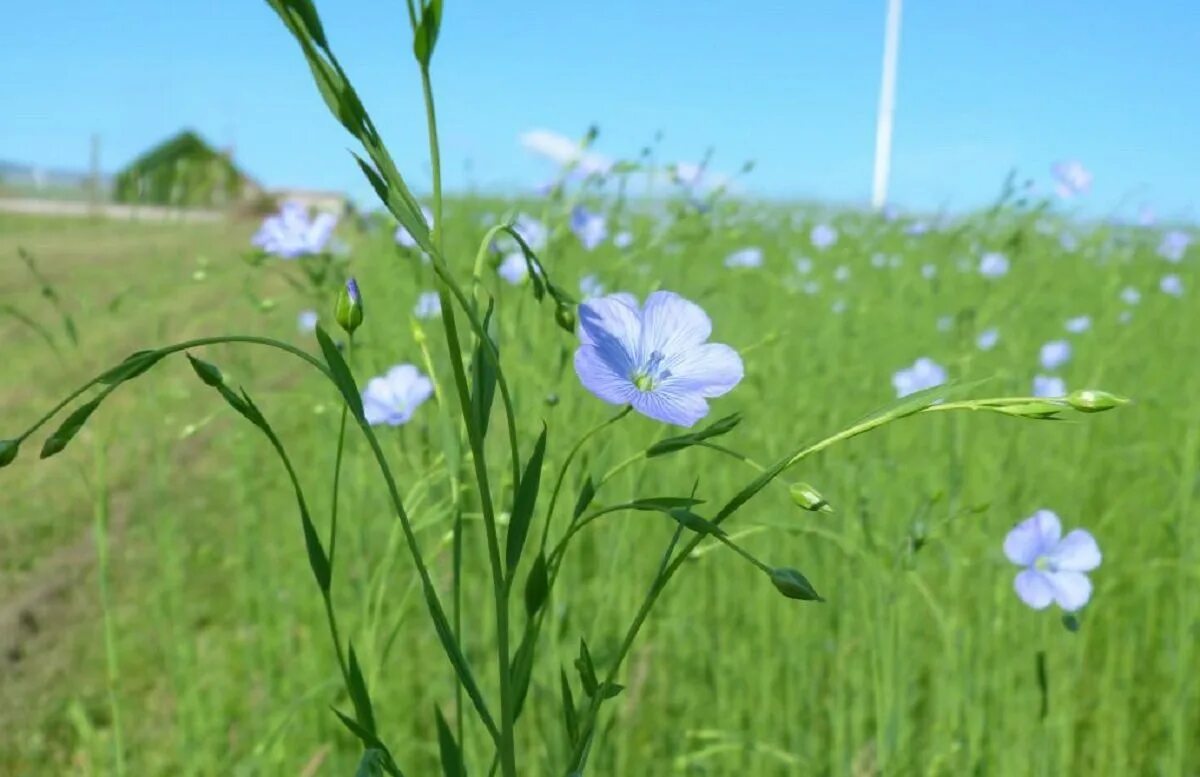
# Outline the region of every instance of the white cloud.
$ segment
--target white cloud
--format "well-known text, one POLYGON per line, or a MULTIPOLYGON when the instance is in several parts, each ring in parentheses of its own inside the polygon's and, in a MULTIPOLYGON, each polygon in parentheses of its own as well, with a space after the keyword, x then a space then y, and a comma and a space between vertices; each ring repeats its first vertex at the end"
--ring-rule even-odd
POLYGON ((612 167, 612 160, 598 153, 582 149, 578 142, 567 137, 546 129, 533 129, 520 134, 520 143, 524 148, 561 166, 576 163, 579 171, 584 174, 605 173, 612 167))

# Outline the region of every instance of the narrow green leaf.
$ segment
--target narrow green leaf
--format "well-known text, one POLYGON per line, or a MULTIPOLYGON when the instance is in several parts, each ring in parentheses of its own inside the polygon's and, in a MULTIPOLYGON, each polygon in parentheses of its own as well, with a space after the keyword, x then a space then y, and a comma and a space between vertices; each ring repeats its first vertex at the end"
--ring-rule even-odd
POLYGON ((599 693, 602 699, 606 700, 614 698, 624 690, 624 686, 616 683, 606 682, 601 685, 599 689, 599 693))
POLYGON ((219 368, 212 364, 203 360, 193 357, 189 352, 186 356, 193 369, 202 382, 211 387, 217 387, 224 384, 224 378, 219 368))
POLYGON ((513 707, 514 720, 519 718, 524 706, 531 681, 536 644, 534 631, 527 629, 525 635, 511 661, 510 668, 514 696, 513 707))
POLYGON ((579 674, 583 688, 588 697, 595 696, 599 685, 593 661, 585 641, 581 638, 579 655, 575 662, 575 666, 579 674))
POLYGON ((146 372, 164 358, 165 354, 155 350, 142 350, 132 354, 122 362, 106 372, 97 381, 107 385, 115 385, 138 377, 146 372))
POLYGON ((386 754, 388 752, 386 748, 376 735, 369 732, 356 721, 339 710, 331 707, 335 714, 347 729, 359 739, 365 747, 378 749, 382 751, 386 754))
POLYGON ((596 492, 594 482, 589 474, 586 478, 578 496, 573 513, 574 518, 580 517, 594 499, 596 492))
POLYGON ((549 591, 548 569, 544 552, 539 551, 528 574, 524 591, 524 600, 527 617, 534 617, 546 601, 549 591))
POLYGON ((357 720, 364 729, 372 735, 376 735, 377 729, 372 704, 369 693, 354 647, 351 642, 348 651, 348 663, 349 683, 348 692, 355 707, 357 720))
MULTIPOLYGON (((482 340, 477 344, 472 361, 472 382, 471 407, 481 437, 486 437, 497 386, 497 375, 493 364, 484 351, 486 347, 482 340)), ((481 326, 485 333, 488 332, 494 310, 494 300, 489 296, 487 309, 481 326)), ((499 352, 494 339, 491 345, 499 352)))
POLYGON ((383 751, 375 748, 369 748, 364 751, 354 774, 355 777, 382 777, 385 772, 385 755, 383 751))
POLYGON ((441 710, 435 706, 435 712, 443 776, 448 777, 466 777, 467 773, 462 752, 443 716, 441 710))
POLYGON ((725 531, 718 526, 687 509, 682 507, 678 507, 666 511, 669 516, 686 528, 701 535, 727 536, 725 531))
POLYGON ((90 417, 108 395, 108 390, 79 407, 68 416, 54 433, 44 442, 40 455, 40 459, 45 459, 60 453, 80 431, 90 417))
POLYGON ((579 735, 577 712, 568 676, 565 669, 560 669, 560 687, 563 711, 564 725, 567 736, 568 747, 573 746, 579 735))
MULTIPOLYGON (((6 467, 16 459, 19 453, 20 441, 15 439, 10 440, 0 440, 0 468, 6 467)), ((545 569, 544 560, 539 554, 539 559, 542 563, 542 574, 545 575, 545 569)))
POLYGON ((536 503, 547 439, 548 428, 543 423, 543 429, 522 475, 515 497, 506 539, 506 561, 509 577, 515 574, 528 533, 536 503))
POLYGON ((448 657, 455 669, 459 679, 485 725, 492 733, 497 730, 493 719, 464 654, 459 647, 449 623, 439 606, 433 591, 423 584, 422 591, 437 634, 448 657))
POLYGON ((669 512, 674 509, 689 508, 704 502, 704 500, 687 497, 648 497, 634 500, 626 505, 631 509, 646 511, 669 512))
POLYGON ((697 444, 703 441, 726 434, 734 429, 742 421, 740 413, 735 413, 714 422, 700 431, 662 440, 652 445, 647 449, 646 456, 649 458, 672 453, 697 444))
POLYGON ((422 2, 421 15, 414 34, 414 57, 424 68, 429 66, 439 33, 441 21, 442 4, 441 0, 434 0, 428 4, 422 2))
POLYGON ((322 327, 318 325, 315 331, 324 359, 330 368, 333 379, 354 417, 361 421, 365 418, 362 399, 350 369, 340 351, 322 327))

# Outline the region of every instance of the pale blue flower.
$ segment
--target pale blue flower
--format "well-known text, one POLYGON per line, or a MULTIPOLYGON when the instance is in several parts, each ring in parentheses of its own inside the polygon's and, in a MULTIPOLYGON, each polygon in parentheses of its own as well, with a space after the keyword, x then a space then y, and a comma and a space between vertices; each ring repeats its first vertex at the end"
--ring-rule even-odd
POLYGON ((1054 340, 1044 344, 1040 351, 1040 362, 1043 368, 1050 371, 1058 369, 1070 359, 1072 350, 1070 343, 1064 340, 1054 340))
POLYGON ((1090 190, 1093 180, 1092 174, 1078 160, 1070 160, 1055 163, 1051 168, 1055 183, 1055 189, 1060 198, 1067 199, 1077 195, 1085 194, 1090 190))
MULTIPOLYGON (((417 242, 404 225, 397 225, 394 235, 395 242, 402 247, 410 249, 414 249, 418 246, 417 242)), ((425 206, 421 206, 420 210, 427 226, 433 225, 433 215, 429 208, 425 206)))
POLYGON ((794 265, 797 272, 802 275, 810 273, 813 268, 813 262, 810 258, 801 256, 795 260, 794 265))
POLYGON ((1131 286, 1126 286, 1120 293, 1120 297, 1123 302, 1128 305, 1137 305, 1141 299, 1141 294, 1137 289, 1131 286))
POLYGON ((874 252, 870 258, 870 262, 871 266, 878 269, 886 266, 888 259, 886 255, 880 252, 874 252))
POLYGON ((1164 293, 1177 297, 1182 295, 1184 290, 1182 282, 1179 276, 1175 274, 1169 274, 1162 277, 1160 281, 1160 290, 1164 293))
POLYGON ((634 238, 632 232, 626 230, 622 230, 615 235, 613 239, 613 243, 616 248, 623 250, 632 245, 634 238))
POLYGON ((523 253, 518 250, 505 255, 497 270, 500 276, 510 284, 517 285, 523 282, 528 275, 528 264, 523 253))
POLYGON ((981 258, 979 264, 979 271, 984 277, 991 278, 998 278, 1006 275, 1009 269, 1009 261, 1005 255, 998 252, 987 252, 981 258))
POLYGON ((279 212, 265 218, 252 240, 252 244, 267 253, 286 259, 291 259, 324 252, 337 224, 337 216, 324 211, 311 218, 306 206, 294 201, 287 201, 281 206, 279 212))
POLYGON ((1059 240, 1060 245, 1066 252, 1075 252, 1079 246, 1079 240, 1074 234, 1068 231, 1065 231, 1060 235, 1059 240))
POLYGON ((836 299, 831 305, 830 309, 833 314, 839 315, 845 312, 847 308, 847 304, 845 300, 841 299, 836 299))
POLYGON ((385 424, 391 426, 399 426, 408 422, 416 409, 433 394, 432 381, 411 364, 401 364, 390 369, 384 376, 372 378, 367 384, 362 396, 365 420, 372 425, 385 424))
MULTIPOLYGON (((540 251, 545 247, 549 233, 545 226, 539 220, 522 213, 517 215, 513 222, 512 226, 534 253, 540 251)), ((517 243, 509 234, 503 233, 498 240, 492 243, 491 249, 508 253, 521 250, 517 243)))
POLYGON ((603 296, 605 292, 605 287, 594 274, 589 274, 581 278, 579 286, 582 295, 585 300, 603 296))
POLYGON ((1137 221, 1140 226, 1147 227, 1154 225, 1157 219, 1156 215, 1153 209, 1147 205, 1143 205, 1139 209, 1137 221))
POLYGON ((759 268, 763 263, 763 252, 760 248, 754 247, 748 247, 734 252, 727 256, 724 262, 725 267, 730 268, 759 268))
POLYGON ((713 323, 699 306, 669 291, 652 292, 641 308, 630 295, 611 295, 584 302, 579 306, 580 344, 573 361, 583 387, 604 401, 616 405, 629 405, 642 414, 659 421, 689 427, 709 413, 708 400, 726 394, 743 379, 743 366, 740 356, 728 345, 707 342, 713 323))
POLYGON ((933 264, 927 263, 922 265, 921 270, 921 274, 925 279, 930 280, 934 278, 937 274, 937 267, 933 264))
POLYGON ((1102 555, 1093 534, 1083 529, 1075 529, 1063 537, 1060 519, 1050 510, 1043 509, 1015 526, 1006 536, 1003 547, 1006 557, 1013 563, 1024 568, 1015 578, 1014 585, 1018 597, 1027 605, 1040 611, 1054 602, 1065 611, 1072 612, 1085 606, 1092 595, 1092 585, 1086 573, 1101 565, 1102 555))
POLYGON ((591 212, 581 205, 577 205, 572 211, 570 221, 570 228, 586 250, 592 251, 607 239, 608 233, 607 220, 603 214, 591 212))
POLYGON ((809 280, 804 283, 801 288, 804 293, 810 295, 815 295, 819 293, 820 289, 820 285, 817 281, 809 280))
POLYGON ((986 351, 990 350, 996 346, 999 341, 1000 336, 997 328, 993 327, 984 330, 977 335, 976 344, 980 350, 986 351))
POLYGON ((845 265, 840 265, 835 269, 834 276, 835 281, 840 282, 846 282, 850 277, 850 268, 845 265))
POLYGON ((918 236, 926 234, 931 228, 927 222, 922 220, 918 220, 907 226, 904 231, 908 236, 918 236))
POLYGON ((942 385, 947 381, 946 369, 927 357, 919 357, 912 366, 897 371, 892 378, 892 382, 898 397, 904 397, 920 391, 942 385))
POLYGON ((936 322, 936 327, 939 332, 948 332, 952 328, 954 321, 954 317, 951 315, 943 315, 938 318, 936 322))
POLYGON ((822 250, 835 244, 838 239, 838 233, 836 229, 827 224, 822 223, 813 227, 810 233, 810 243, 817 249, 822 250))
POLYGON ((1059 398, 1067 395, 1067 393, 1065 381, 1060 377, 1056 376, 1050 376, 1038 374, 1033 378, 1032 396, 1044 398, 1059 398))
POLYGON ((307 334, 315 331, 317 325, 319 321, 319 316, 317 312, 313 310, 304 310, 298 316, 297 323, 299 332, 307 334))
POLYGON ((1066 330, 1071 333, 1078 334, 1088 331, 1091 327, 1092 322, 1090 317, 1086 315, 1082 315, 1068 319, 1065 324, 1066 330))
POLYGON ((1173 230, 1164 234, 1157 249, 1158 254, 1166 260, 1177 263, 1182 260, 1192 241, 1191 235, 1178 230, 1173 230))
POLYGON ((441 302, 438 293, 434 291, 427 291, 421 293, 418 297, 413 313, 416 318, 424 320, 431 319, 440 315, 441 311, 441 302))

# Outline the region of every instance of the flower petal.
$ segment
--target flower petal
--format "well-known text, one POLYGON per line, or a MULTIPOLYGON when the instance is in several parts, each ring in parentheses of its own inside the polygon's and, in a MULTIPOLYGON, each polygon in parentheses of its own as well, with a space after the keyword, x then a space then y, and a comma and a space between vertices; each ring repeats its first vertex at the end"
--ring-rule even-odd
POLYGON ((631 295, 619 293, 600 297, 582 303, 578 309, 580 328, 579 333, 581 344, 600 347, 607 352, 611 349, 622 350, 630 360, 629 369, 623 371, 627 376, 632 371, 639 353, 642 325, 635 300, 631 306, 631 295))
POLYGON ((642 308, 641 355, 645 357, 656 351, 669 357, 705 342, 711 334, 712 324, 708 316, 699 306, 672 292, 658 291, 650 294, 642 308))
POLYGON ((1053 567, 1057 570, 1069 572, 1086 572, 1094 569, 1100 565, 1102 557, 1098 544, 1092 534, 1084 529, 1075 529, 1066 535, 1048 555, 1053 567))
POLYGON ((630 404, 635 394, 639 393, 629 377, 631 367, 628 363, 628 355, 614 357, 598 346, 586 344, 576 350, 574 361, 576 373, 585 388, 603 401, 619 405, 630 404))
POLYGON ((674 391, 664 387, 660 387, 653 391, 645 392, 635 390, 631 403, 637 411, 653 419, 683 427, 690 427, 707 415, 709 410, 707 402, 700 393, 688 391, 674 391))
POLYGON ((1064 611, 1073 611, 1080 609, 1089 601, 1092 591, 1092 585, 1087 575, 1081 572, 1069 571, 1044 572, 1044 576, 1048 581, 1053 590, 1054 599, 1064 611))
POLYGON ((1054 589, 1044 573, 1031 569, 1026 569, 1019 573, 1014 580, 1014 588, 1019 598, 1030 607, 1039 610, 1046 608, 1054 598, 1054 589))
POLYGON ((1021 566, 1030 566, 1040 556, 1050 552, 1061 535, 1061 525, 1057 516, 1051 511, 1042 509, 1037 511, 1034 515, 1015 526, 1007 535, 1004 542, 1004 551, 1009 560, 1021 566))
POLYGON ((727 344, 707 343, 687 350, 667 360, 664 365, 670 374, 659 386, 663 390, 678 392, 694 392, 705 398, 714 398, 728 393, 742 380, 744 373, 743 363, 737 352, 727 344))

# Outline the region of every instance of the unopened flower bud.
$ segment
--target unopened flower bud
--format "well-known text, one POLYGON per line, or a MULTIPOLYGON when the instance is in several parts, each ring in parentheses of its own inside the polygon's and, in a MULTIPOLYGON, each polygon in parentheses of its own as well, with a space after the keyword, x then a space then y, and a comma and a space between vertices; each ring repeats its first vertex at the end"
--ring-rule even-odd
POLYGON ((769 573, 772 582, 780 593, 789 598, 806 601, 824 601, 804 575, 797 570, 790 568, 776 568, 769 573))
POLYGON ((790 488, 790 493, 793 501, 801 508, 810 511, 831 513, 833 509, 818 491, 809 484, 801 482, 793 484, 790 488))
POLYGON ((356 279, 352 278, 348 279, 338 296, 335 308, 335 319, 341 328, 349 334, 353 333, 362 323, 364 315, 362 300, 356 279))
POLYGON ((555 317, 559 326, 569 333, 574 334, 575 332, 576 318, 575 313, 571 306, 560 302, 556 308, 555 317))
POLYGON ((18 455, 20 442, 17 440, 0 440, 0 469, 12 463, 18 455))
POLYGON ((1084 389, 1072 392, 1067 398, 1068 403, 1077 411, 1090 413, 1106 411, 1128 403, 1129 399, 1111 393, 1099 390, 1084 389))

